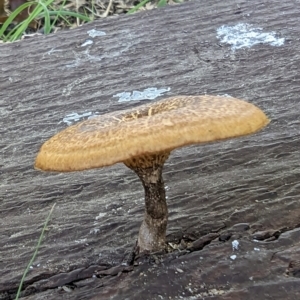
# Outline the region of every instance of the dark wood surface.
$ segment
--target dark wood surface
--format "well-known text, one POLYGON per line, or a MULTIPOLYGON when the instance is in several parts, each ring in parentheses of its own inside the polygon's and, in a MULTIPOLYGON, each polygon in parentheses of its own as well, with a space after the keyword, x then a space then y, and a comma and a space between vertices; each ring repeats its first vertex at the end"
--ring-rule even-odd
POLYGON ((300 158, 299 83, 300 51, 299 1, 259 1, 233 0, 223 1, 210 0, 189 2, 184 4, 127 16, 109 18, 72 30, 0 46, 0 295, 0 299, 13 299, 23 272, 33 253, 44 222, 52 205, 56 205, 39 253, 26 278, 22 296, 27 299, 139 299, 299 299, 300 293, 300 197, 300 158), (121 164, 97 170, 67 174, 43 173, 33 169, 34 159, 41 144, 55 133, 67 126, 62 120, 67 114, 91 112, 101 114, 154 100, 119 102, 115 95, 123 92, 142 91, 150 87, 171 89, 163 95, 226 94, 249 101, 263 109, 272 121, 268 127, 255 135, 218 143, 184 148, 174 151, 165 166, 164 175, 167 191, 170 216, 168 228, 169 240, 202 238, 190 253, 170 254, 143 261, 133 268, 120 265, 135 243, 144 208, 142 186, 134 174, 121 164), (217 36, 217 29, 224 25, 232 26, 240 23, 246 23, 263 28, 263 32, 277 32, 277 37, 286 39, 282 47, 262 44, 233 51, 228 44, 221 43, 217 36), (86 32, 93 28, 107 34, 92 38, 86 32), (240 242, 240 249, 233 251, 231 242, 236 239, 240 242), (92 45, 82 46, 88 38, 94 41, 92 45), (204 237, 217 232, 216 239, 204 237))

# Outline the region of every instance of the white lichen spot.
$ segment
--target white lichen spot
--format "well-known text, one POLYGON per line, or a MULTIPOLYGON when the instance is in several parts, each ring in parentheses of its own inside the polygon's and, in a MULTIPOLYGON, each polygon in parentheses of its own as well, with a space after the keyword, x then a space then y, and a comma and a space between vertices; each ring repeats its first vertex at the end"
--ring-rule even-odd
POLYGON ((88 31, 87 30, 88 35, 93 38, 96 37, 101 36, 105 36, 106 34, 105 32, 96 30, 97 29, 93 29, 88 31))
POLYGON ((260 249, 258 248, 254 248, 254 251, 260 251, 260 249))
POLYGON ((235 241, 232 241, 232 247, 233 251, 236 250, 238 250, 239 246, 239 242, 237 240, 233 240, 235 241))
POLYGON ((44 55, 49 55, 49 56, 56 52, 63 52, 63 50, 56 50, 56 46, 55 48, 52 48, 47 52, 43 54, 43 58, 46 56, 44 55))
POLYGON ((232 96, 228 94, 221 94, 223 95, 218 95, 216 96, 224 97, 229 98, 227 97, 232 98, 232 96))
POLYGON ((176 271, 179 273, 183 273, 184 271, 182 269, 178 268, 176 268, 176 271))
POLYGON ((95 228, 90 230, 90 234, 97 234, 101 231, 100 230, 99 228, 95 228))
POLYGON ((66 286, 63 286, 61 287, 65 292, 70 293, 72 292, 72 289, 66 286))
POLYGON ((83 60, 81 61, 85 61, 94 62, 101 61, 103 58, 103 56, 101 56, 91 55, 89 51, 91 50, 87 49, 82 53, 82 58, 83 60))
POLYGON ((93 40, 88 39, 88 40, 85 41, 81 46, 81 47, 85 47, 85 46, 93 44, 93 40))
POLYGON ((170 87, 166 88, 163 88, 159 89, 151 87, 152 88, 148 88, 142 91, 124 92, 113 95, 113 97, 119 97, 118 103, 119 102, 135 101, 140 100, 152 100, 160 96, 164 93, 170 91, 170 87))
POLYGON ((107 214, 105 213, 99 213, 98 216, 97 215, 95 219, 98 220, 105 216, 107 214))
POLYGON ((85 238, 83 239, 75 240, 75 243, 79 244, 84 243, 88 240, 85 238))
POLYGON ((21 230, 20 232, 15 233, 10 236, 9 238, 13 238, 21 236, 24 234, 21 230))
POLYGON ((280 38, 276 36, 276 32, 273 31, 269 32, 263 32, 263 29, 259 27, 255 27, 250 24, 244 23, 240 23, 233 26, 229 26, 225 25, 222 26, 217 29, 217 38, 220 39, 221 43, 225 43, 231 45, 231 49, 233 50, 244 48, 249 48, 257 44, 268 44, 272 46, 282 46, 285 40, 284 38, 280 38))
POLYGON ((238 257, 235 255, 231 255, 230 258, 232 260, 234 260, 238 257))
MULTIPOLYGON (((67 68, 75 68, 86 62, 94 63, 100 61, 105 57, 101 55, 99 56, 90 54, 90 49, 88 48, 81 52, 79 52, 73 51, 74 56, 74 60, 70 63, 63 66, 62 69, 67 68)), ((91 77, 93 75, 88 75, 88 77, 91 77)))
POLYGON ((92 118, 96 116, 97 116, 98 112, 93 113, 91 112, 86 112, 81 114, 75 113, 73 113, 66 115, 60 123, 62 122, 68 125, 69 126, 78 121, 80 121, 87 118, 88 119, 92 118))

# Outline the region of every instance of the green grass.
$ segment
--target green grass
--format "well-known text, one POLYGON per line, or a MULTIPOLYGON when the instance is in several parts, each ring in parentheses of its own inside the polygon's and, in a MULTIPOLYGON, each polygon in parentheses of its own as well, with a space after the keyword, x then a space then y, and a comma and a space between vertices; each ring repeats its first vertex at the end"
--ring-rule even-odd
POLYGON ((42 241, 47 227, 49 221, 52 213, 56 204, 54 204, 51 209, 45 222, 40 236, 36 247, 33 255, 24 272, 19 285, 15 300, 17 300, 19 299, 23 284, 26 276, 31 266, 35 259, 42 241))
POLYGON ((43 19, 44 27, 44 34, 49 34, 53 29, 58 18, 64 19, 66 23, 69 23, 69 27, 71 25, 68 21, 66 17, 72 17, 80 19, 87 22, 92 21, 88 16, 78 13, 64 10, 63 8, 65 1, 58 10, 54 10, 53 5, 54 0, 39 0, 37 1, 33 1, 27 2, 18 7, 9 17, 1 27, 0 32, 0 38, 5 42, 12 42, 20 39, 24 32, 30 25, 34 20, 39 19, 43 19), (35 7, 26 20, 22 21, 6 34, 6 31, 17 15, 24 10, 28 10, 31 6, 35 7))
MULTIPOLYGON (((65 5, 71 3, 66 0, 58 5, 56 0, 33 0, 23 4, 14 11, 0 28, 0 39, 4 42, 13 42, 21 38, 26 31, 35 20, 39 20, 42 25, 44 34, 48 34, 58 27, 64 27, 71 28, 79 24, 92 21, 96 18, 99 18, 99 14, 97 9, 95 0, 91 0, 89 3, 89 7, 83 6, 79 8, 82 13, 74 11, 79 9, 75 7, 76 1, 70 2, 74 5, 68 8, 73 11, 68 11, 65 5), (24 10, 28 11, 31 6, 33 8, 27 19, 17 25, 12 29, 8 28, 18 14, 24 10)), ((124 12, 131 14, 136 12, 151 2, 152 7, 162 7, 167 5, 169 0, 156 0, 155 4, 149 0, 143 0, 132 8, 128 5, 128 10, 124 7, 124 12)), ((174 3, 181 3, 187 0, 175 0, 174 3)))
MULTIPOLYGON (((142 1, 134 7, 127 12, 129 14, 134 13, 142 7, 146 5, 147 3, 151 1, 152 0, 144 0, 142 1)), ((159 0, 157 4, 157 7, 162 7, 166 5, 167 5, 167 0, 159 0)))

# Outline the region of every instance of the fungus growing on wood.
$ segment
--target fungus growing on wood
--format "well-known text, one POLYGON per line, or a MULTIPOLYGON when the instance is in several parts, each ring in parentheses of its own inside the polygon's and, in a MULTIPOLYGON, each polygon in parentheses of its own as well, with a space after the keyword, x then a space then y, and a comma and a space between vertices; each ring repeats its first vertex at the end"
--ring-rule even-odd
POLYGON ((43 144, 36 158, 35 168, 47 171, 57 171, 64 172, 84 170, 112 165, 116 163, 122 162, 136 173, 142 182, 145 192, 145 216, 139 231, 138 242, 138 248, 140 252, 150 252, 165 249, 165 242, 168 214, 162 171, 165 162, 173 149, 193 144, 211 142, 254 133, 269 123, 268 118, 260 109, 253 105, 244 101, 230 97, 212 96, 177 96, 154 102, 131 109, 113 112, 90 119, 71 126, 54 136, 43 144))

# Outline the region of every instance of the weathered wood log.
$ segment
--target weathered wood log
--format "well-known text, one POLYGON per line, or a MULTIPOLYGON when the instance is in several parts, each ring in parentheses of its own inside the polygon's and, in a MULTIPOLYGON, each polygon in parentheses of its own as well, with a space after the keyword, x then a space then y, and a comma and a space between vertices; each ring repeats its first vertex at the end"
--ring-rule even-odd
MULTIPOLYGON (((215 299, 297 299, 300 294, 299 277, 295 262, 299 259, 300 231, 299 178, 300 174, 299 91, 299 36, 298 7, 296 1, 221 1, 209 0, 204 3, 196 1, 130 16, 109 18, 69 31, 0 46, 0 294, 3 299, 10 299, 15 294, 23 272, 33 253, 45 219, 53 203, 57 204, 37 258, 26 278, 23 295, 28 295, 26 299, 46 298, 99 299, 126 299, 177 299, 181 297, 204 297, 209 294, 215 299), (51 289, 39 291, 29 287, 40 281, 64 273, 75 274, 77 270, 105 264, 108 269, 122 263, 125 254, 134 244, 144 211, 143 190, 136 176, 122 165, 85 172, 63 174, 53 173, 42 173, 33 169, 34 159, 39 148, 44 141, 76 119, 134 106, 144 101, 119 101, 117 94, 124 92, 143 91, 149 88, 166 89, 165 95, 225 94, 251 102, 263 109, 272 121, 268 127, 255 135, 219 143, 185 148, 174 151, 166 163, 164 171, 170 219, 167 233, 184 237, 185 232, 195 240, 215 231, 217 222, 220 235, 230 231, 229 239, 215 240, 199 251, 192 252, 166 262, 145 263, 135 267, 133 271, 115 276, 98 277, 84 286, 84 282, 67 282, 65 275, 63 284, 69 284, 73 289, 69 294, 66 290, 51 289), (260 43, 248 48, 234 49, 220 39, 225 31, 218 31, 223 25, 232 26, 245 23, 253 25, 239 28, 261 34, 260 43), (254 241, 255 232, 277 232, 273 239, 254 241), (240 231, 237 223, 247 223, 251 229, 240 231), (239 250, 233 250, 231 243, 235 238, 240 244, 239 250), (262 42, 268 32, 273 44, 262 42)), ((78 281, 87 278, 78 276, 78 281)))

